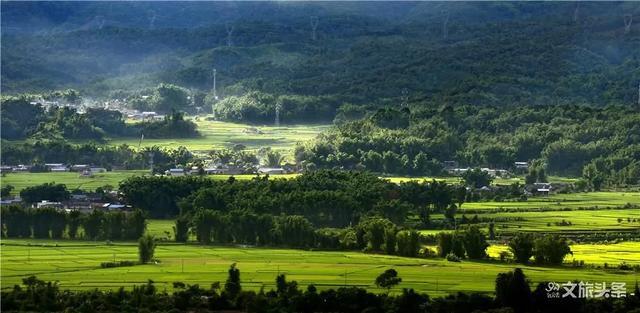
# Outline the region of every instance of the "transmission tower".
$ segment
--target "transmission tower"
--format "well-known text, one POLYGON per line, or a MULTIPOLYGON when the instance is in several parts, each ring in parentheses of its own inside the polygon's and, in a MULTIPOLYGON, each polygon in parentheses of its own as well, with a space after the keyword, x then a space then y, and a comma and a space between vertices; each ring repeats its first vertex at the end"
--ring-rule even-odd
POLYGON ((154 29, 155 27, 156 15, 155 11, 151 11, 152 16, 151 16, 148 29, 154 29))
POLYGON ((96 17, 98 25, 98 29, 102 29, 104 26, 105 22, 105 18, 102 16, 98 16, 96 17))
POLYGON ((403 108, 408 106, 408 100, 409 96, 408 95, 409 93, 407 88, 403 88, 402 90, 401 101, 401 107, 403 107, 403 108))
POLYGON ((632 23, 632 14, 625 14, 624 17, 625 30, 625 34, 627 34, 630 32, 632 23))
POLYGON ((226 24, 227 40, 226 38, 227 44, 227 46, 230 47, 232 46, 232 35, 234 28, 234 26, 229 24, 226 24))
POLYGON ((310 21, 311 26, 312 30, 312 39, 313 41, 317 40, 317 36, 316 32, 319 22, 319 18, 316 16, 311 16, 310 21))
POLYGON ((448 24, 450 15, 449 11, 445 11, 447 10, 443 11, 444 15, 443 28, 443 38, 446 39, 447 39, 448 35, 448 24))
POLYGON ((279 127, 280 125, 280 113, 282 109, 282 105, 280 101, 279 100, 276 104, 275 111, 275 123, 274 123, 276 127, 279 127))

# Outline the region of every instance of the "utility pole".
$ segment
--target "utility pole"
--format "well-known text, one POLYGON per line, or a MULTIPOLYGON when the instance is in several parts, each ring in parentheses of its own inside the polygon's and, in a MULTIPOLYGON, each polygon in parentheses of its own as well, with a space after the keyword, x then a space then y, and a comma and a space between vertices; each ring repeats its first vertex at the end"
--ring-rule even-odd
POLYGON ((574 9, 573 20, 573 21, 577 23, 579 18, 579 7, 580 3, 578 2, 577 1, 574 9))

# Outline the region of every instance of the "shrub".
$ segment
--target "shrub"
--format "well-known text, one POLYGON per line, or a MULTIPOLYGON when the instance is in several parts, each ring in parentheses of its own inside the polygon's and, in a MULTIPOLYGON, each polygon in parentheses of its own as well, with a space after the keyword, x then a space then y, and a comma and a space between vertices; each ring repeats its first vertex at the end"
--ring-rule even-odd
POLYGON ((459 262, 462 260, 457 255, 453 253, 450 253, 446 255, 446 260, 452 262, 459 262))

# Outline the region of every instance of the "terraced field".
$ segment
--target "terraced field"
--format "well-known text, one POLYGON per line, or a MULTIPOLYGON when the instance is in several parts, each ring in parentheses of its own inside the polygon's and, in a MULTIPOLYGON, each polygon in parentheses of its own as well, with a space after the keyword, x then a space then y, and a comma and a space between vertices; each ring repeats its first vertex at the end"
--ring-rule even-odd
MULTIPOLYGON (((320 288, 338 287, 345 284, 365 287, 371 290, 380 291, 373 284, 375 277, 387 268, 395 268, 404 281, 396 288, 413 288, 436 295, 460 291, 492 292, 496 275, 513 269, 514 265, 491 262, 448 262, 442 259, 422 259, 348 252, 332 252, 236 247, 207 247, 192 245, 160 244, 155 253, 161 263, 128 267, 101 269, 99 263, 114 260, 136 260, 138 247, 133 243, 107 244, 100 242, 20 240, 2 240, 2 289, 10 288, 25 276, 36 275, 41 279, 58 281, 63 289, 80 289, 130 287, 152 279, 161 290, 172 291, 172 282, 178 281, 205 286, 217 281, 224 281, 229 264, 238 263, 244 288, 256 290, 262 287, 273 289, 277 273, 286 273, 289 279, 297 280, 301 285, 315 284, 320 288)), ((523 266, 524 271, 534 284, 543 281, 566 281, 576 279, 586 281, 622 281, 631 287, 637 278, 633 273, 608 270, 523 266)))

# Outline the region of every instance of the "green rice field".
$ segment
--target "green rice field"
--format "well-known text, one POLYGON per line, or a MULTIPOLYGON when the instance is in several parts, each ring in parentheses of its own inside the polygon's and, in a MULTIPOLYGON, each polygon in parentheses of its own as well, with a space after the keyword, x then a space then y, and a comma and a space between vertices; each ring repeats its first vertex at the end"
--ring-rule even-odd
MULTIPOLYGON (((494 220, 495 225, 497 230, 503 231, 572 232, 585 232, 615 230, 640 230, 640 209, 604 209, 602 210, 583 210, 561 211, 539 211, 506 212, 494 213, 478 214, 479 218, 494 220), (559 224, 563 221, 572 223, 569 225, 565 225, 569 223, 559 224)), ((435 220, 445 218, 439 214, 434 216, 435 220)), ((472 215, 467 215, 467 218, 471 219, 472 215)), ((456 217, 460 219, 460 214, 456 217)))
MULTIPOLYGON (((217 281, 224 282, 229 264, 236 263, 241 272, 243 288, 256 290, 264 286, 267 290, 274 287, 275 278, 278 273, 285 273, 289 279, 298 281, 302 285, 314 284, 322 289, 347 285, 355 285, 382 292, 373 285, 374 278, 386 269, 395 268, 404 281, 396 288, 410 288, 436 295, 461 291, 492 292, 496 275, 513 269, 514 265, 490 261, 478 262, 465 261, 457 263, 438 259, 422 259, 370 254, 355 252, 333 252, 241 247, 218 247, 161 243, 156 250, 156 257, 160 262, 156 264, 104 269, 100 268, 100 262, 119 260, 136 260, 138 247, 133 243, 106 244, 102 242, 22 240, 2 240, 2 289, 7 289, 20 282, 23 277, 34 275, 44 280, 58 281, 63 289, 107 289, 146 283, 151 278, 161 290, 172 291, 172 282, 177 281, 205 286, 217 281)), ((631 287, 637 278, 637 273, 584 268, 522 266, 524 271, 534 284, 543 281, 566 281, 570 280, 624 282, 631 287)))
POLYGON ((256 150, 262 147, 271 147, 272 149, 290 152, 297 143, 313 139, 317 135, 331 126, 329 125, 285 125, 277 127, 272 125, 252 125, 215 121, 208 121, 201 116, 193 120, 197 125, 202 136, 198 138, 174 139, 144 139, 141 144, 139 138, 115 139, 108 141, 108 145, 116 145, 126 144, 137 148, 140 143, 141 147, 157 146, 171 148, 183 146, 192 151, 202 152, 215 149, 230 148, 237 144, 245 145, 248 150, 256 150))
POLYGON ((96 174, 92 177, 81 177, 79 173, 75 172, 58 172, 38 173, 18 172, 5 174, 0 180, 0 185, 12 185, 14 188, 13 193, 17 194, 21 190, 27 187, 53 182, 65 184, 70 191, 77 188, 86 190, 109 185, 117 188, 120 181, 132 176, 141 175, 148 173, 148 171, 140 170, 126 170, 124 171, 113 171, 96 174))
POLYGON ((640 192, 608 192, 591 192, 564 194, 554 194, 547 196, 530 197, 527 201, 509 201, 499 202, 493 201, 464 203, 458 212, 462 213, 466 210, 479 210, 486 209, 490 210, 503 209, 527 209, 538 208, 553 209, 602 207, 621 207, 629 204, 636 205, 640 205, 640 192))

